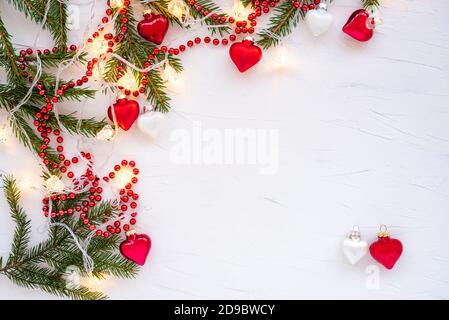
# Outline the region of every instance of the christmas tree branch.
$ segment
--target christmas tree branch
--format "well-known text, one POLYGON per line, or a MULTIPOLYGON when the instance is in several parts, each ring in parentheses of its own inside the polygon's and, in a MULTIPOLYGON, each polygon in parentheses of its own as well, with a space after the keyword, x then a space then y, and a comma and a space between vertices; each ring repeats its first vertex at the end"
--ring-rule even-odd
MULTIPOLYGON (((76 299, 105 299, 105 295, 99 292, 94 292, 87 288, 82 286, 73 289, 68 287, 64 277, 65 272, 69 266, 79 266, 82 275, 87 276, 82 269, 83 262, 82 255, 71 236, 65 228, 55 227, 51 229, 49 239, 28 249, 28 242, 30 231, 30 223, 24 211, 18 204, 20 196, 15 180, 11 177, 4 177, 4 191, 10 207, 12 217, 16 223, 16 230, 14 235, 11 253, 5 265, 3 265, 3 259, 0 259, 0 273, 6 276, 15 283, 26 288, 37 288, 54 295, 76 299)), ((139 269, 134 263, 113 252, 121 240, 116 234, 108 238, 99 237, 92 239, 89 249, 89 253, 94 262, 93 276, 103 279, 105 274, 110 274, 118 277, 133 278, 139 269)), ((106 212, 112 213, 116 210, 110 202, 104 202, 92 210, 90 217, 92 223, 100 224, 106 212)), ((69 226, 78 237, 85 239, 90 232, 79 220, 63 217, 58 221, 69 226)), ((64 206, 61 202, 56 202, 54 209, 57 211, 64 206)), ((77 195, 77 201, 84 199, 86 194, 77 195)))
MULTIPOLYGON (((10 118, 10 125, 14 134, 21 143, 26 147, 38 154, 42 151, 41 147, 42 143, 42 139, 38 136, 36 134, 31 126, 27 122, 25 118, 18 111, 12 116, 10 118)), ((60 163, 55 150, 49 147, 47 150, 47 157, 51 162, 56 163, 60 163)))
POLYGON ((246 7, 249 5, 253 6, 254 1, 252 0, 240 0, 242 4, 246 7))
MULTIPOLYGON (((27 124, 24 117, 34 120, 36 113, 40 112, 40 108, 35 106, 45 104, 45 98, 41 97, 37 92, 33 92, 29 101, 18 110, 15 115, 20 114, 19 118, 13 119, 14 131, 22 143, 29 147, 28 139, 23 136, 23 131, 28 133, 33 132, 32 128, 27 124), (22 126, 26 124, 27 128, 22 126)), ((73 112, 67 115, 59 115, 59 122, 72 134, 81 134, 87 137, 93 137, 107 124, 104 119, 98 121, 93 118, 83 119, 77 118, 73 112)), ((20 86, 16 88, 6 85, 0 85, 0 108, 4 108, 8 111, 12 109, 28 91, 28 87, 20 86)), ((94 91, 81 88, 69 88, 62 97, 61 101, 69 101, 71 100, 80 101, 87 98, 93 98, 94 91)), ((38 146, 40 147, 39 137, 33 135, 31 140, 35 146, 31 148, 35 151, 38 146)), ((50 117, 49 123, 52 127, 61 129, 55 117, 50 117)))
POLYGON ((40 24, 46 19, 44 24, 44 28, 48 29, 52 35, 58 46, 62 47, 66 46, 68 29, 66 24, 67 18, 67 9, 64 1, 56 0, 6 0, 18 10, 24 13, 26 17, 30 18, 37 23, 40 24), (45 13, 48 1, 50 1, 47 15, 45 18, 45 13))
MULTIPOLYGON (((59 66, 62 62, 69 61, 74 57, 76 53, 74 52, 66 52, 62 50, 59 50, 55 53, 45 54, 41 54, 39 57, 41 61, 43 66, 47 67, 51 67, 55 68, 59 66)), ((27 56, 26 59, 27 62, 34 62, 36 61, 36 57, 34 56, 27 56)), ((82 62, 85 62, 86 53, 81 53, 78 59, 82 62)))
POLYGON ((16 84, 21 83, 22 79, 21 77, 21 73, 16 63, 17 59, 11 42, 11 38, 4 25, 3 21, 0 16, 0 48, 2 52, 3 50, 2 56, 3 56, 0 63, 6 67, 8 77, 8 81, 16 84))
MULTIPOLYGON (((299 8, 295 7, 292 2, 288 1, 284 1, 278 7, 274 9, 274 15, 270 18, 268 26, 266 30, 263 30, 257 35, 261 38, 256 42, 265 49, 267 49, 280 43, 280 39, 278 38, 284 37, 291 33, 293 28, 296 27, 300 20, 300 18, 305 18, 305 12, 299 8)), ((311 1, 309 0, 305 0, 301 3, 307 4, 311 1)))
MULTIPOLYGON (((66 23, 67 19, 67 6, 65 1, 57 0, 50 0, 51 1, 49 13, 48 14, 52 17, 57 17, 56 19, 58 22, 58 26, 53 33, 53 37, 57 43, 61 47, 66 47, 68 38, 67 32, 68 34, 68 28, 66 23)), ((40 0, 44 3, 49 0, 40 0)))
POLYGON ((24 210, 19 206, 18 202, 20 198, 20 192, 17 187, 14 179, 10 177, 6 177, 4 180, 4 191, 8 204, 10 208, 10 214, 16 225, 11 252, 7 263, 10 264, 17 262, 20 257, 25 254, 29 241, 30 225, 30 221, 26 217, 24 210))
POLYGON ((210 31, 212 35, 216 34, 218 32, 222 37, 225 35, 230 33, 231 28, 224 23, 220 21, 220 17, 226 17, 226 15, 222 13, 222 11, 218 5, 214 1, 210 0, 196 0, 195 5, 191 6, 189 3, 189 0, 182 0, 185 2, 189 9, 190 14, 193 18, 198 20, 203 19, 200 24, 206 24, 207 26, 211 26, 210 31), (201 6, 203 12, 207 11, 209 16, 205 19, 203 15, 196 9, 197 6, 201 6), (212 19, 211 13, 216 13, 217 17, 216 19, 212 19))
MULTIPOLYGON (((144 68, 145 63, 148 59, 148 55, 153 53, 155 46, 141 38, 136 31, 136 21, 134 17, 132 8, 129 6, 125 17, 128 19, 128 31, 119 46, 115 52, 118 55, 126 59, 135 65, 140 68, 144 68)), ((154 105, 157 110, 165 112, 169 110, 169 98, 166 92, 165 83, 159 70, 153 69, 148 74, 147 78, 146 91, 148 95, 148 101, 154 105)), ((104 76, 107 81, 112 82, 116 82, 118 73, 117 69, 122 63, 117 59, 111 58, 106 65, 104 76)), ((182 69, 180 60, 168 54, 168 61, 173 68, 179 73, 182 69)), ((165 57, 165 53, 160 53, 156 55, 157 61, 162 61, 165 57)), ((142 78, 141 73, 137 72, 132 72, 139 83, 142 78)), ((115 27, 118 33, 122 25, 118 20, 115 27)))
POLYGON ((171 0, 160 0, 158 1, 153 1, 148 3, 149 7, 159 13, 166 17, 169 21, 172 24, 176 23, 177 24, 181 27, 183 27, 183 25, 179 19, 171 13, 168 9, 168 5, 170 1, 171 0))
POLYGON ((362 0, 362 4, 365 9, 369 9, 371 7, 379 7, 380 5, 379 0, 362 0))

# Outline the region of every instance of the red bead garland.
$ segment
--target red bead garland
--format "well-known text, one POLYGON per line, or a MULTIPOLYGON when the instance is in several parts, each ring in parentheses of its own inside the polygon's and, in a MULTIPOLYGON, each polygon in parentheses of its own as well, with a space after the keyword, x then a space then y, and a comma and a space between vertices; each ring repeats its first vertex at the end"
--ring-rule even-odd
MULTIPOLYGON (((136 224, 137 208, 137 204, 138 194, 133 191, 133 185, 138 182, 137 176, 139 171, 135 166, 135 162, 123 160, 120 165, 114 166, 116 172, 127 166, 132 169, 133 176, 120 193, 126 193, 133 199, 128 208, 126 204, 129 200, 121 198, 121 206, 122 212, 115 218, 110 220, 107 216, 104 222, 107 223, 104 231, 90 221, 88 214, 90 210, 103 200, 102 195, 103 189, 100 185, 100 178, 94 174, 92 169, 93 165, 93 159, 90 153, 81 152, 81 157, 86 163, 86 169, 83 175, 79 178, 75 178, 74 172, 70 170, 72 166, 78 164, 80 159, 76 156, 72 157, 69 161, 64 154, 64 140, 59 129, 53 129, 49 123, 50 118, 50 114, 54 107, 54 103, 57 103, 67 90, 86 83, 88 80, 87 75, 76 81, 61 82, 56 95, 49 97, 46 90, 45 84, 41 81, 38 82, 35 88, 41 96, 45 97, 46 103, 35 115, 35 119, 33 123, 42 138, 42 142, 40 146, 41 151, 39 155, 43 162, 51 171, 57 170, 72 181, 75 191, 89 190, 88 200, 85 200, 65 210, 54 211, 50 212, 50 201, 63 203, 70 199, 76 199, 76 192, 63 193, 43 198, 43 205, 42 210, 45 216, 53 219, 67 215, 72 215, 76 212, 80 212, 80 218, 85 225, 98 236, 108 237, 112 234, 121 232, 130 230, 130 225, 136 224), (51 140, 50 136, 52 133, 55 137, 57 154, 60 163, 51 161, 48 153, 51 140), (127 212, 130 218, 128 223, 121 225, 126 217, 127 212), (134 211, 129 214, 130 208, 134 211)), ((33 54, 33 50, 30 48, 20 51, 20 56, 18 60, 23 71, 29 67, 28 62, 32 60, 26 57, 33 54)), ((47 55, 57 52, 58 48, 44 49, 43 53, 47 55)), ((88 63, 88 71, 91 71, 93 67, 98 60, 94 59, 88 63)), ((76 51, 76 45, 72 45, 69 50, 76 51)), ((28 72, 24 71, 23 76, 28 78, 28 72)), ((113 172, 109 172, 109 177, 114 178, 113 172)), ((108 177, 104 176, 103 181, 109 181, 108 177)))
MULTIPOLYGON (((77 196, 74 192, 56 195, 44 198, 42 209, 46 217, 54 218, 79 212, 83 223, 98 236, 108 237, 112 234, 129 231, 136 222, 138 194, 133 191, 133 187, 138 181, 137 176, 139 171, 135 166, 135 162, 124 160, 105 176, 100 179, 92 170, 93 164, 92 154, 81 152, 81 156, 87 167, 83 175, 76 179, 71 165, 79 164, 80 160, 77 156, 67 159, 64 154, 63 139, 60 130, 52 128, 49 122, 54 105, 60 101, 67 91, 73 88, 83 86, 93 74, 93 70, 99 61, 99 58, 93 58, 87 62, 85 75, 76 80, 61 83, 56 91, 56 95, 49 97, 47 87, 43 81, 39 81, 35 88, 39 95, 45 98, 46 103, 35 115, 34 125, 42 138, 39 156, 47 167, 51 170, 57 170, 73 182, 75 191, 89 190, 88 200, 83 201, 66 210, 61 210, 57 212, 50 212, 49 200, 64 202, 77 196), (100 181, 109 182, 117 177, 116 173, 126 168, 131 169, 134 177, 120 190, 120 200, 119 207, 121 211, 117 219, 107 215, 104 220, 107 226, 103 230, 91 223, 88 214, 91 208, 95 207, 102 199, 103 189, 100 185, 100 181), (52 133, 56 138, 56 150, 60 163, 52 162, 48 152, 52 133), (128 223, 122 223, 128 212, 130 217, 128 223)), ((281 0, 263 1, 255 0, 253 4, 253 11, 248 15, 246 20, 238 20, 231 16, 215 13, 211 15, 209 11, 196 4, 196 0, 190 0, 188 4, 204 17, 211 20, 215 24, 222 24, 229 23, 235 31, 225 38, 197 37, 175 47, 154 47, 153 52, 149 52, 143 67, 148 68, 155 62, 156 58, 165 58, 166 54, 176 56, 197 45, 207 44, 227 46, 230 42, 234 42, 239 34, 253 34, 257 23, 256 19, 276 6, 281 0)), ((102 36, 108 47, 106 54, 113 52, 113 48, 127 37, 129 19, 127 17, 130 0, 125 0, 122 7, 119 11, 121 26, 117 35, 107 33, 102 36)), ((18 62, 23 75, 31 83, 34 79, 27 70, 33 60, 30 56, 35 52, 30 48, 20 51, 18 62)), ((148 81, 148 73, 143 71, 138 90, 132 91, 123 87, 118 87, 127 95, 136 97, 145 92, 148 81)), ((54 47, 50 49, 36 50, 38 55, 45 55, 56 54, 59 50, 75 52, 79 49, 75 45, 70 45, 69 48, 62 48, 54 47)), ((320 0, 315 0, 313 4, 307 5, 295 0, 291 0, 293 10, 300 9, 304 11, 313 10, 320 0)), ((105 24, 109 22, 114 12, 108 1, 108 8, 105 16, 100 20, 105 24)), ((96 40, 105 29, 101 27, 87 40, 91 43, 96 40)), ((118 68, 117 81, 125 75, 125 66, 120 63, 118 68)))

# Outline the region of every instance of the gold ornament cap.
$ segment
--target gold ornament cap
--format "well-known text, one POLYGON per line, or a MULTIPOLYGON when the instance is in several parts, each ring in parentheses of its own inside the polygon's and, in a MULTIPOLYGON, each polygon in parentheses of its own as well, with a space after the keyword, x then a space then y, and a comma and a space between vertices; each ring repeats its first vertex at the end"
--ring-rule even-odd
POLYGON ((124 234, 128 237, 137 233, 136 232, 134 229, 131 229, 124 234))
POLYGON ((389 237, 390 235, 389 233, 386 225, 382 224, 383 225, 380 225, 379 231, 377 235, 380 239, 381 238, 389 237))

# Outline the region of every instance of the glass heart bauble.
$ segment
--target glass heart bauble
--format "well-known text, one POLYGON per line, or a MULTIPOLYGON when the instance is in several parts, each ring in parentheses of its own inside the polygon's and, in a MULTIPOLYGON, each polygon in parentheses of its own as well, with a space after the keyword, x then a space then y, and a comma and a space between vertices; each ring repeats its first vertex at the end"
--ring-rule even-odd
POLYGON ((350 264, 353 265, 357 263, 359 261, 367 254, 368 250, 368 242, 364 241, 359 238, 355 238, 350 236, 342 241, 342 250, 344 255, 347 259, 350 264))
POLYGON ((401 255, 403 251, 403 245, 399 240, 390 238, 389 236, 380 236, 377 241, 371 244, 369 249, 372 257, 377 261, 383 265, 388 269, 392 269, 397 261, 401 255))
POLYGON ((155 139, 159 134, 162 128, 165 121, 165 116, 162 112, 157 112, 151 111, 153 112, 147 112, 139 116, 137 123, 139 130, 149 137, 155 139))
POLYGON ((118 100, 113 106, 108 108, 108 116, 111 121, 114 121, 114 116, 115 114, 115 119, 120 128, 126 131, 129 130, 139 115, 140 109, 139 105, 136 101, 123 98, 118 100))
POLYGON ((369 22, 370 17, 368 13, 363 9, 359 9, 352 14, 344 26, 342 30, 347 34, 353 38, 359 41, 367 41, 371 39, 373 35, 373 28, 369 22))
POLYGON ((311 32, 315 36, 319 36, 327 32, 330 28, 333 22, 333 17, 327 10, 323 9, 319 9, 315 10, 309 10, 306 15, 305 20, 306 24, 311 32))
POLYGON ((240 72, 244 72, 250 68, 255 65, 261 60, 262 56, 262 50, 258 46, 254 45, 252 40, 245 39, 241 42, 233 44, 230 48, 229 54, 232 60, 240 72))
POLYGON ((162 43, 166 33, 168 29, 169 23, 166 17, 162 15, 158 14, 146 13, 144 16, 144 20, 140 21, 137 27, 138 32, 140 36, 149 41, 158 45, 162 43))
POLYGON ((151 248, 151 240, 149 236, 144 234, 140 234, 130 233, 125 241, 121 243, 120 247, 120 251, 123 256, 139 265, 144 265, 148 256, 149 252, 151 248))

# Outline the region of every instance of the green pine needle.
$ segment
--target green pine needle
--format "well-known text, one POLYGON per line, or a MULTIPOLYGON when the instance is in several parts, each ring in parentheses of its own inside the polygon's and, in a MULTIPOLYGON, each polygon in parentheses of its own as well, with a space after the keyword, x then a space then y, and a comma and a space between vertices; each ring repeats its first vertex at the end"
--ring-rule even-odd
MULTIPOLYGON (((293 28, 297 26, 301 18, 305 17, 304 11, 299 8, 295 8, 292 2, 286 1, 277 6, 274 10, 274 15, 270 18, 268 26, 266 30, 263 30, 257 35, 261 38, 256 42, 265 49, 267 49, 273 46, 278 45, 280 41, 279 38, 284 37, 291 33, 293 28), (271 34, 278 36, 274 38, 271 34)), ((306 4, 312 0, 307 0, 303 2, 306 4)))
POLYGON ((20 70, 16 62, 18 57, 15 54, 14 49, 11 42, 11 37, 7 31, 0 16, 0 47, 1 51, 0 55, 1 59, 0 65, 6 67, 8 81, 17 84, 22 82, 22 75, 20 70))
POLYGON ((172 25, 175 24, 180 25, 178 26, 183 27, 183 25, 179 19, 171 13, 168 9, 168 5, 170 2, 170 0, 161 0, 157 1, 153 1, 148 3, 148 6, 153 10, 165 16, 172 25))
MULTIPOLYGON (((8 175, 4 180, 4 192, 10 207, 11 215, 16 225, 11 252, 5 265, 0 257, 0 272, 18 285, 30 289, 38 289, 51 294, 62 297, 68 297, 72 299, 95 300, 108 298, 102 293, 93 291, 83 286, 75 289, 68 289, 63 275, 69 266, 79 266, 82 276, 88 276, 83 269, 83 261, 81 252, 66 229, 58 226, 51 228, 48 239, 34 246, 28 248, 31 227, 24 211, 18 204, 20 196, 15 180, 8 175)), ((94 237, 91 241, 88 251, 94 262, 94 269, 92 275, 101 279, 107 274, 123 278, 134 278, 139 270, 138 266, 115 252, 121 240, 117 234, 108 238, 94 237)), ((101 203, 93 209, 90 216, 92 223, 100 224, 105 216, 118 213, 111 203, 106 201, 101 203)), ((88 236, 90 231, 77 219, 70 217, 63 217, 56 220, 69 226, 80 239, 84 239, 88 236)), ((64 208, 68 204, 60 202, 56 202, 53 209, 57 211, 64 208)), ((77 199, 72 201, 81 201, 87 197, 87 193, 77 194, 77 199)))
MULTIPOLYGON (((67 35, 68 31, 67 22, 67 6, 64 1, 54 0, 50 0, 50 5, 44 26, 45 29, 49 30, 59 47, 65 47, 67 43, 67 35)), ((24 13, 26 17, 30 18, 40 25, 44 21, 46 8, 48 0, 6 0, 18 10, 24 13)))
MULTIPOLYGON (((137 22, 134 16, 132 8, 129 6, 126 16, 128 19, 128 31, 115 53, 120 56, 126 59, 138 67, 143 69, 145 63, 148 59, 148 55, 153 53, 155 46, 142 38, 138 34, 135 27, 137 22)), ((166 92, 165 82, 162 78, 159 70, 154 69, 148 72, 146 90, 148 97, 148 101, 153 104, 156 110, 164 112, 168 111, 170 107, 169 105, 170 99, 166 92)), ((112 58, 107 62, 103 76, 107 82, 115 82, 118 74, 118 67, 122 64, 119 60, 112 58)), ((168 54, 168 60, 171 66, 178 72, 182 71, 182 66, 179 59, 168 54)), ((157 61, 162 61, 165 57, 165 53, 161 53, 156 56, 157 61)), ((142 75, 138 72, 133 72, 138 82, 141 81, 142 75)), ((118 21, 115 26, 118 33, 122 24, 118 21)))
POLYGON ((362 0, 362 4, 365 9, 369 9, 371 7, 379 7, 380 5, 379 0, 362 0))
POLYGON ((226 15, 222 13, 222 11, 218 5, 212 0, 196 0, 195 5, 190 7, 189 0, 184 0, 189 9, 191 16, 195 19, 202 19, 205 17, 201 13, 196 10, 196 6, 199 5, 202 7, 202 11, 207 11, 211 13, 214 12, 218 14, 218 19, 214 20, 210 17, 209 17, 200 23, 205 24, 208 26, 211 26, 210 31, 213 36, 218 32, 222 37, 231 32, 231 28, 228 26, 221 26, 225 23, 220 22, 219 18, 226 15), (220 27, 213 27, 218 26, 220 27))
POLYGON ((30 221, 28 220, 24 211, 18 204, 20 197, 20 192, 16 185, 16 181, 12 177, 8 176, 4 180, 4 193, 10 208, 10 214, 16 225, 13 242, 12 246, 11 253, 8 259, 8 264, 17 262, 20 258, 26 251, 29 241, 29 234, 31 230, 30 221))
POLYGON ((240 0, 242 4, 246 7, 249 5, 253 6, 253 0, 240 0))

